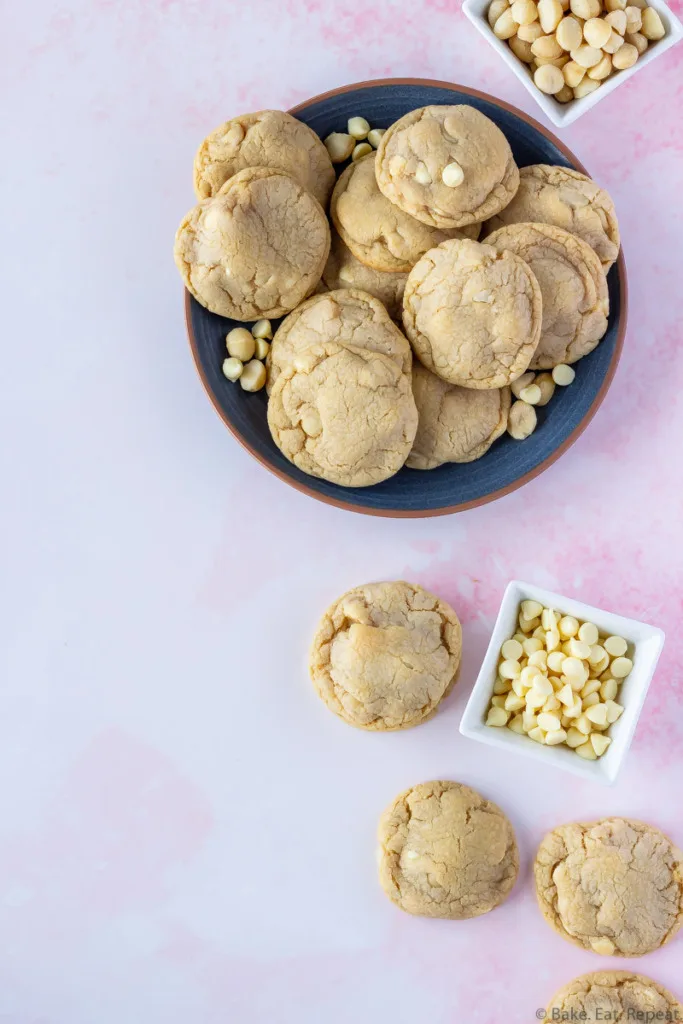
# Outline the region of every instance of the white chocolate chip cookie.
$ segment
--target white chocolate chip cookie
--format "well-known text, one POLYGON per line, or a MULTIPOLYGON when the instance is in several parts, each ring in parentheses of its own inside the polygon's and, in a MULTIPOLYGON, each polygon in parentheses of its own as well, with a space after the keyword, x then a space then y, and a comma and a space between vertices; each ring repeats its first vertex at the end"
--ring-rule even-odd
POLYGON ((268 358, 268 391, 271 391, 280 373, 292 364, 299 355, 313 348, 330 343, 381 353, 394 361, 403 373, 410 374, 412 355, 408 341, 391 319, 385 307, 370 294, 356 289, 339 289, 314 296, 299 306, 282 322, 273 339, 268 358))
POLYGON ((377 153, 376 172, 379 189, 390 201, 423 223, 442 229, 458 228, 490 218, 510 202, 519 185, 519 174, 507 138, 492 121, 473 107, 465 105, 432 105, 410 112, 393 124, 382 138, 377 153))
POLYGON ((625 1024, 629 1021, 662 1021, 674 1024, 683 1020, 683 1006, 673 994, 651 979, 642 975, 624 971, 601 971, 581 976, 562 988, 551 1000, 546 1010, 546 1021, 580 1021, 584 1024, 597 1024, 611 1022, 625 1024))
POLYGON ((331 710, 351 725, 374 731, 405 729, 419 724, 432 716, 441 700, 454 686, 460 661, 462 640, 459 618, 448 604, 419 586, 401 581, 366 584, 345 593, 324 614, 313 641, 310 657, 310 674, 317 692, 331 710))
POLYGON ((380 883, 391 900, 403 910, 415 915, 456 920, 469 919, 489 912, 504 902, 514 886, 519 871, 519 854, 512 825, 500 808, 467 786, 451 781, 432 781, 415 786, 399 795, 381 816, 378 833, 380 848, 380 883))
POLYGON ((474 241, 451 239, 425 254, 409 274, 404 295, 404 327, 418 358, 430 370, 451 383, 470 388, 500 388, 511 383, 527 369, 536 349, 541 332, 542 305, 540 288, 529 266, 517 256, 474 241))
POLYGON ((526 261, 537 279, 541 289, 543 313, 540 340, 530 365, 531 369, 551 369, 558 365, 576 362, 595 348, 608 328, 609 300, 605 273, 597 255, 584 240, 562 228, 540 223, 522 223, 505 226, 487 237, 486 244, 514 254, 526 261))
POLYGON ((370 486, 391 477, 403 466, 414 441, 418 419, 409 377, 395 361, 380 353, 329 343, 301 353, 279 376, 271 392, 268 407, 268 424, 274 441, 285 457, 305 473, 348 487, 370 486))
POLYGON ((285 112, 274 110, 265 110, 233 118, 220 126, 203 141, 195 157, 194 170, 194 186, 198 200, 215 196, 229 178, 248 167, 267 167, 283 171, 312 193, 325 208, 336 178, 327 149, 318 136, 306 125, 285 112))
POLYGON ((575 170, 558 166, 538 164, 521 168, 519 189, 510 203, 487 223, 484 230, 488 234, 506 225, 523 222, 540 222, 560 227, 582 238, 597 254, 607 273, 619 254, 620 238, 614 203, 608 193, 588 177, 575 170))
POLYGON ((559 934, 572 943, 603 955, 629 957, 642 956, 659 948, 669 941, 683 924, 683 866, 680 853, 660 830, 644 823, 622 818, 611 818, 589 824, 578 823, 561 826, 546 836, 539 847, 534 866, 537 897, 544 917, 559 934))
POLYGON ((474 225, 460 231, 456 229, 442 230, 428 226, 407 213, 386 198, 378 188, 375 173, 375 152, 351 164, 342 174, 333 191, 330 206, 330 215, 342 239, 359 261, 378 271, 407 273, 425 252, 450 237, 478 237, 480 225, 474 225))
POLYGON ((385 272, 372 269, 357 259, 344 243, 337 233, 333 230, 331 248, 327 263, 323 271, 323 281, 330 290, 345 288, 364 291, 378 299, 384 306, 392 319, 400 322, 402 311, 402 300, 408 273, 385 272))
POLYGON ((214 313, 242 321, 278 317, 290 311, 312 292, 319 281, 329 252, 330 231, 323 209, 314 197, 292 178, 279 171, 265 168, 249 168, 234 175, 214 198, 203 200, 186 215, 177 232, 174 252, 176 263, 187 288, 200 303, 214 313))
POLYGON ((509 388, 478 390, 453 385, 432 373, 416 360, 413 365, 413 392, 419 415, 418 428, 413 447, 406 464, 411 469, 430 470, 448 462, 467 463, 482 457, 506 430, 511 399, 509 388))

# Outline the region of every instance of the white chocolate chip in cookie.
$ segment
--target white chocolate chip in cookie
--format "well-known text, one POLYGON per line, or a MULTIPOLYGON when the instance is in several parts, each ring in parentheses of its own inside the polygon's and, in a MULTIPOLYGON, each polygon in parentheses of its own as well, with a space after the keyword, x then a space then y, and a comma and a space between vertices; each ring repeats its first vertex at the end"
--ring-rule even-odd
POLYGON ((464 180, 464 172, 459 163, 453 161, 443 168, 441 176, 444 184, 451 188, 460 186, 464 180))
POLYGON ((415 178, 418 183, 422 185, 429 185, 432 181, 432 177, 425 163, 421 161, 417 165, 415 172, 415 178))

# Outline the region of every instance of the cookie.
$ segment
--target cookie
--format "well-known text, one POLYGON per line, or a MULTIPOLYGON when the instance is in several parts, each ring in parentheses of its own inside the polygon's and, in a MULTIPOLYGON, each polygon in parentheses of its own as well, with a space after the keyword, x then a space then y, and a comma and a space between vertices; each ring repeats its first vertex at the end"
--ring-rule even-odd
POLYGON ((184 219, 176 235, 174 257, 186 286, 199 303, 214 313, 241 321, 279 317, 290 311, 312 292, 321 276, 330 248, 330 231, 323 209, 314 197, 292 178, 279 171, 265 168, 248 168, 234 175, 214 198, 203 200, 184 219))
POLYGON ((518 848, 511 823, 498 807, 467 786, 451 781, 432 781, 415 786, 400 794, 381 816, 378 834, 380 846, 380 883, 390 899, 404 911, 417 915, 458 920, 472 918, 489 912, 504 902, 515 884, 519 868, 518 848))
POLYGON ((291 365, 298 355, 318 346, 332 343, 380 353, 391 358, 404 373, 410 373, 412 361, 410 344, 393 322, 384 306, 370 294, 356 289, 339 289, 311 297, 286 317, 277 330, 273 339, 267 362, 268 375, 267 386, 270 393, 283 369, 291 365))
POLYGON ((407 467, 419 470, 431 470, 445 463, 468 463, 482 457, 506 430, 511 400, 509 388, 478 390, 451 384, 432 373, 416 360, 413 366, 413 392, 419 416, 417 434, 406 463, 407 467))
POLYGON ((467 240, 451 239, 425 254, 409 274, 404 295, 403 324, 416 355, 426 367, 450 383, 477 389, 500 388, 511 383, 527 369, 536 349, 541 332, 542 304, 540 288, 529 266, 513 253, 499 252, 490 245, 467 240))
POLYGON ((492 121, 473 107, 465 105, 433 105, 410 112, 393 124, 384 134, 377 152, 376 173, 379 189, 390 201, 425 224, 442 229, 459 228, 491 218, 510 202, 518 189, 519 175, 507 138, 492 121), (451 185, 444 183, 444 172, 451 185))
POLYGON ((450 237, 478 237, 480 225, 474 225, 459 232, 455 228, 447 231, 431 227, 414 218, 386 198, 378 188, 375 172, 375 152, 348 166, 338 180, 333 191, 330 206, 330 215, 341 238, 358 260, 369 267, 379 271, 407 273, 425 252, 450 237))
POLYGON ((487 235, 503 226, 522 222, 540 222, 560 227, 582 238, 597 254, 606 273, 618 257, 620 244, 620 235, 614 204, 609 194, 588 177, 575 170, 558 166, 538 164, 521 168, 519 188, 511 202, 485 225, 487 235))
POLYGON ((351 725, 377 731, 404 729, 421 723, 433 715, 439 703, 455 683, 461 655, 462 638, 459 619, 451 607, 419 586, 400 581, 368 584, 347 592, 327 610, 320 623, 311 648, 310 672, 315 688, 329 708, 351 725))
POLYGON ((329 257, 323 272, 323 281, 330 290, 342 288, 360 290, 369 293, 382 303, 393 320, 401 320, 402 300, 408 274, 401 273, 377 271, 360 262, 347 247, 337 233, 333 231, 329 257))
POLYGON ((559 364, 576 362, 595 348, 608 329, 609 299, 605 274, 599 259, 591 247, 579 237, 561 228, 545 224, 522 223, 503 227, 487 237, 486 244, 517 255, 529 265, 540 285, 543 303, 543 313, 540 341, 530 365, 530 369, 551 369, 559 364))
POLYGON ((562 988, 551 1000, 546 1010, 546 1021, 578 1021, 588 1024, 597 1024, 607 1022, 614 1024, 626 1024, 630 1021, 643 1022, 664 1021, 670 1024, 683 1021, 683 1007, 673 994, 649 978, 642 975, 623 971, 602 971, 581 976, 562 988))
POLYGON ((671 939, 683 923, 683 866, 681 853, 659 829, 633 820, 612 818, 588 824, 578 823, 561 826, 547 835, 539 846, 534 867, 537 897, 544 917, 561 936, 574 944, 603 955, 628 957, 641 956, 661 947, 671 939))
POLYGON ((320 139, 307 125, 284 112, 275 110, 266 110, 240 116, 223 123, 203 141, 196 155, 194 165, 194 187, 198 200, 209 198, 217 194, 226 181, 238 172, 251 167, 264 167, 283 171, 314 195, 325 208, 336 178, 328 152, 320 139))
POLYGON ((417 427, 417 413, 408 376, 395 361, 382 354, 349 346, 329 344, 302 352, 279 376, 271 392, 268 405, 268 424, 274 441, 285 457, 305 473, 348 487, 369 486, 391 477, 403 466, 411 448, 417 427))

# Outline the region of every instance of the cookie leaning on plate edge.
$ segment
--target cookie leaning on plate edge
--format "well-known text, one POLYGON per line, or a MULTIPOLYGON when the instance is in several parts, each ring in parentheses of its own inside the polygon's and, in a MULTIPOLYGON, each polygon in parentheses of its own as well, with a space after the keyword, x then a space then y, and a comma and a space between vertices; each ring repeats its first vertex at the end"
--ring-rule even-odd
MULTIPOLYGON (((414 489, 408 482, 408 473, 401 473, 396 481, 397 485, 387 490, 386 485, 379 487, 375 495, 361 496, 357 492, 350 496, 352 507, 357 507, 371 511, 376 511, 380 514, 401 514, 402 501, 398 496, 403 493, 408 496, 414 489), (393 496, 399 499, 396 502, 393 496)), ((424 491, 424 504, 417 505, 417 500, 409 500, 414 510, 418 509, 426 514, 442 511, 454 507, 449 504, 449 498, 433 500, 430 494, 434 490, 438 492, 443 492, 443 486, 450 487, 450 480, 453 471, 460 469, 456 464, 447 473, 445 478, 441 477, 446 470, 439 471, 434 478, 434 488, 431 483, 424 491)), ((461 504, 469 504, 470 495, 476 501, 476 494, 487 497, 491 494, 495 494, 495 491, 486 486, 486 492, 480 492, 479 485, 476 481, 480 478, 485 480, 488 476, 488 470, 482 478, 477 470, 471 475, 469 470, 465 477, 458 471, 453 478, 455 484, 457 480, 459 493, 464 482, 466 487, 461 491, 462 499, 461 504), (474 494, 468 480, 471 480, 474 487, 474 494)), ((519 460, 510 450, 510 443, 506 439, 502 444, 500 455, 505 454, 503 461, 498 457, 498 445, 496 450, 497 456, 490 468, 493 472, 495 480, 494 487, 500 482, 500 486, 505 486, 505 476, 501 478, 499 469, 506 465, 512 470, 512 475, 507 477, 511 482, 520 472, 516 467, 519 460)), ((339 493, 335 494, 335 488, 313 486, 311 489, 299 476, 296 481, 298 486, 313 492, 318 495, 329 494, 331 501, 347 505, 348 501, 339 493)), ((334 121, 323 122, 314 116, 308 115, 304 112, 302 116, 316 129, 319 135, 325 136, 326 131, 337 128, 341 128, 344 122, 340 123, 338 115, 334 121)), ((403 89, 398 86, 385 87, 372 85, 359 92, 361 99, 367 92, 369 96, 381 91, 385 95, 388 91, 391 96, 395 90, 396 94, 403 92, 418 92, 418 87, 412 83, 403 89)), ((500 116, 496 111, 503 110, 503 104, 492 105, 483 97, 479 98, 476 93, 472 93, 472 102, 481 104, 481 109, 497 118, 500 116)), ((541 148, 535 152, 530 152, 531 160, 536 159, 537 163, 551 164, 558 159, 555 155, 551 156, 549 151, 545 151, 541 148)), ((281 475, 291 480, 295 475, 285 469, 280 469, 273 465, 272 457, 265 451, 261 449, 258 456, 265 460, 269 466, 281 475)), ((615 334, 611 332, 607 344, 606 359, 600 358, 597 365, 608 366, 613 350, 615 334)), ((428 102, 439 93, 446 94, 446 89, 437 87, 429 88, 425 87, 425 98, 428 102)), ((229 417, 231 422, 234 413, 238 412, 242 405, 240 392, 236 395, 237 403, 229 399, 228 406, 232 411, 229 417)), ((367 105, 358 106, 356 101, 352 113, 365 112, 373 121, 372 102, 369 109, 367 105)), ((589 409, 595 393, 594 388, 591 386, 586 397, 586 405, 583 401, 579 403, 585 409, 589 409)), ((531 471, 537 464, 539 457, 535 454, 530 460, 522 459, 521 466, 525 462, 531 471)), ((201 318, 197 312, 193 316, 196 327, 200 330, 201 318)), ((229 397, 228 393, 224 392, 220 400, 221 406, 225 406, 225 399, 229 397)), ((210 373, 209 385, 215 396, 216 392, 211 380, 214 375, 210 373)), ((447 97, 463 95, 447 89, 447 97)), ((254 410, 262 404, 254 399, 248 399, 255 404, 254 410)), ((247 414, 250 421, 256 426, 256 421, 251 414, 247 414)), ((553 429, 548 439, 553 444, 557 443, 550 440, 555 434, 555 429, 553 429)), ((545 440, 541 447, 541 452, 547 453, 545 440)), ((411 507, 403 506, 408 515, 412 513, 411 507)), ((340 93, 341 98, 337 103, 345 103, 344 94, 340 93)), ((245 423, 241 411, 237 421, 245 423)), ((253 435, 253 428, 249 428, 246 436, 253 435)), ((402 114, 399 107, 393 116, 402 114)), ((558 416, 552 416, 553 423, 558 420, 558 416)), ((522 154, 522 159, 528 161, 529 157, 522 154)), ((252 445, 248 440, 248 445, 253 452, 254 450, 252 445)), ((533 450, 537 451, 538 445, 532 445, 533 450)), ((561 153, 558 160, 564 159, 561 153)), ((493 458, 489 455, 486 462, 493 458)), ((203 374, 206 382, 206 370, 203 374)), ((440 94, 436 101, 441 101, 440 94)), ((240 427, 240 434, 245 435, 240 427)), ((504 120, 502 123, 507 131, 504 120)), ((383 121, 386 125, 389 119, 383 121)), ((455 493, 451 501, 456 498, 455 493)), ((563 404, 560 400, 560 409, 563 404)), ((311 105, 310 112, 314 110, 311 105)), ((378 124, 374 120, 372 124, 378 124)), ((516 142, 517 148, 520 143, 516 142)), ((571 401, 572 407, 575 402, 571 401)), ((591 372, 589 378, 593 377, 591 372)), ((247 412, 248 402, 245 411, 247 412)), ((408 101, 405 105, 410 105, 408 101)), ((469 96, 466 96, 468 102, 469 96)))

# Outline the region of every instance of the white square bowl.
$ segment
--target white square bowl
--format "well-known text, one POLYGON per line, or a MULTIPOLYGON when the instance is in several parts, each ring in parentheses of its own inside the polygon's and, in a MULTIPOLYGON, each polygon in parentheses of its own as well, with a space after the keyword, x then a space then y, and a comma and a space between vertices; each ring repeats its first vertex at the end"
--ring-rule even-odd
POLYGON ((540 106, 551 122, 560 127, 567 126, 593 107, 631 77, 649 64, 683 38, 683 26, 679 20, 662 0, 648 0, 648 5, 658 11, 667 34, 662 39, 651 44, 645 52, 631 68, 614 73, 596 90, 584 98, 561 104, 551 96, 544 94, 536 87, 524 63, 517 58, 507 44, 496 37, 488 23, 486 14, 491 0, 464 0, 463 9, 468 19, 496 50, 540 106))
POLYGON ((512 581, 507 587, 483 663, 460 723, 460 733, 468 738, 535 759, 606 785, 614 784, 630 745, 666 637, 661 629, 607 612, 527 583, 512 581), (485 721, 491 698, 502 644, 518 630, 517 621, 521 602, 529 598, 564 614, 594 623, 602 635, 618 635, 627 640, 634 650, 632 671, 621 683, 618 700, 625 707, 622 715, 609 729, 612 742, 606 753, 595 761, 586 761, 569 748, 562 745, 548 747, 506 728, 487 726, 485 721))

